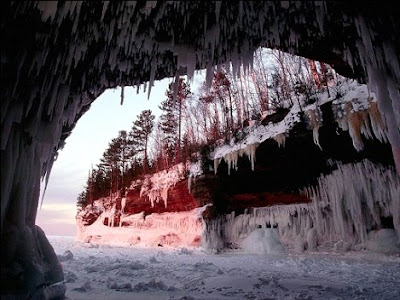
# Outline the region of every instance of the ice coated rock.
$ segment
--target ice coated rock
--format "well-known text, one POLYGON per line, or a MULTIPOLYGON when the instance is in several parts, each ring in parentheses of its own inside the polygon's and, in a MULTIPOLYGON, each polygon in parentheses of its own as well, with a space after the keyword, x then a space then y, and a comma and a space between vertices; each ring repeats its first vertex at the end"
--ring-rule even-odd
POLYGON ((257 254, 284 254, 287 252, 284 245, 281 243, 279 234, 277 228, 259 228, 249 234, 249 236, 243 240, 242 244, 242 248, 246 253, 257 254))
POLYGON ((400 254, 400 241, 396 234, 395 230, 391 229, 382 229, 378 230, 372 231, 368 233, 368 239, 366 243, 366 246, 368 250, 380 253, 393 254, 400 254))

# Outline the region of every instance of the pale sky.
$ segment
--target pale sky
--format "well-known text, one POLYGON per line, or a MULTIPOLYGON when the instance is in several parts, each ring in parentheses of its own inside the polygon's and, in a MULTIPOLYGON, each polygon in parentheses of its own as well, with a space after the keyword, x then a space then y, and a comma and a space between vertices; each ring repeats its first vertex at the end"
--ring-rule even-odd
MULTIPOLYGON (((92 103, 91 107, 79 120, 71 135, 66 140, 63 150, 59 151, 59 155, 53 166, 42 206, 38 211, 36 222, 48 235, 59 235, 76 236, 76 222, 75 218, 77 211, 76 204, 78 195, 83 191, 90 169, 98 164, 111 139, 117 137, 119 130, 130 131, 132 124, 137 118, 141 111, 149 108, 157 118, 160 113, 158 106, 166 98, 165 93, 172 78, 167 78, 160 81, 155 81, 148 99, 148 92, 141 87, 138 95, 135 87, 124 87, 124 102, 121 107, 121 88, 107 90, 92 103)), ((199 71, 191 84, 192 88, 204 81, 204 72, 199 71)))
POLYGON ((71 135, 66 140, 63 150, 59 151, 59 155, 53 166, 42 206, 38 211, 36 223, 44 230, 47 235, 76 235, 76 220, 75 222, 77 195, 82 192, 87 179, 89 170, 98 164, 111 139, 117 137, 119 130, 125 130, 130 131, 133 123, 142 110, 151 109, 154 115, 158 116, 160 112, 158 105, 166 98, 165 93, 172 79, 166 79, 155 82, 148 100, 147 95, 142 86, 138 95, 135 87, 124 87, 124 102, 121 107, 121 88, 107 90, 92 103, 91 107, 79 120, 71 135))

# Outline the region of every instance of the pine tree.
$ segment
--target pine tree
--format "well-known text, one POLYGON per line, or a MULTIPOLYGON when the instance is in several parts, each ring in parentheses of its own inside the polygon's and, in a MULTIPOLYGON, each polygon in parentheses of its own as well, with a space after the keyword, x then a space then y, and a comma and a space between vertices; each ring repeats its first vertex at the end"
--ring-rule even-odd
POLYGON ((131 160, 134 153, 132 149, 132 142, 129 138, 127 132, 123 130, 121 130, 116 138, 112 139, 108 146, 101 159, 101 165, 107 175, 110 179, 111 188, 111 192, 114 192, 125 186, 124 176, 127 170, 127 163, 131 160))
POLYGON ((178 109, 176 103, 173 99, 173 97, 169 97, 163 101, 159 107, 162 112, 159 121, 158 126, 162 134, 162 151, 166 152, 168 164, 172 162, 175 156, 175 152, 178 135, 178 109))
POLYGON ((85 208, 88 204, 88 196, 86 188, 85 190, 81 192, 78 196, 77 201, 77 207, 78 211, 80 211, 85 208))
POLYGON ((148 156, 148 152, 149 138, 154 126, 154 121, 155 117, 150 110, 144 110, 137 116, 137 120, 133 124, 132 129, 130 135, 132 142, 133 149, 138 153, 143 152, 144 157, 143 162, 143 166, 145 174, 148 170, 149 163, 148 156))
POLYGON ((177 143, 175 144, 176 148, 176 153, 175 158, 176 162, 180 162, 182 158, 181 157, 181 152, 182 130, 182 118, 184 101, 191 93, 189 84, 185 83, 184 78, 179 78, 178 83, 170 83, 167 92, 167 96, 169 100, 173 102, 172 107, 175 108, 177 114, 178 136, 177 143))

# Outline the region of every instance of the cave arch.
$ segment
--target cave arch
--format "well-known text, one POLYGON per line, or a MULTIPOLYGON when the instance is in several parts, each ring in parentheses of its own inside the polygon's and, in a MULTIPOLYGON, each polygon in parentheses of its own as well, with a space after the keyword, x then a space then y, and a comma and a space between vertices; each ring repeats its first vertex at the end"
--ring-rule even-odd
POLYGON ((389 3, 367 2, 361 7, 359 3, 298 1, 181 1, 91 2, 40 1, 36 2, 9 2, 2 4, 1 19, 1 79, 2 83, 1 96, 1 234, 4 263, 2 267, 2 293, 44 293, 44 282, 61 280, 62 274, 48 276, 46 265, 50 270, 57 262, 48 249, 43 232, 34 226, 39 196, 41 176, 48 176, 54 160, 77 121, 90 107, 91 103, 106 89, 118 86, 138 85, 145 82, 186 73, 190 76, 195 69, 206 68, 211 71, 215 65, 231 60, 234 70, 241 63, 249 66, 254 49, 261 45, 278 49, 329 63, 341 74, 368 83, 371 89, 377 93, 380 107, 388 122, 390 139, 398 172, 400 165, 400 98, 398 90, 400 75, 398 38, 400 31, 395 11, 389 3), (22 278, 12 273, 17 268, 21 269, 22 278), (34 251, 26 250, 30 244, 34 245, 34 251))

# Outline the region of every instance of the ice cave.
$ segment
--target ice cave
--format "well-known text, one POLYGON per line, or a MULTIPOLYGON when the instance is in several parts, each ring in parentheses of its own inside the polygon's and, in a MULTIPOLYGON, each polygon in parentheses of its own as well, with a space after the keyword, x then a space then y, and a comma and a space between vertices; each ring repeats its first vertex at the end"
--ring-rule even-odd
MULTIPOLYGON (((314 121, 308 150, 311 158, 305 166, 294 150, 288 150, 281 159, 283 170, 293 163, 299 170, 307 168, 316 179, 315 186, 303 186, 297 180, 292 186, 304 189, 301 197, 313 200, 295 204, 244 209, 239 195, 246 195, 247 199, 263 184, 278 191, 285 188, 276 178, 251 175, 252 170, 276 164, 268 147, 268 143, 286 144, 287 149, 296 149, 296 132, 301 132, 293 120, 293 130, 288 138, 272 123, 269 133, 258 132, 258 136, 250 136, 244 145, 226 145, 215 152, 213 166, 215 173, 203 179, 203 186, 210 186, 209 193, 217 193, 214 216, 209 215, 205 241, 209 247, 219 249, 226 243, 233 245, 244 235, 249 239, 258 239, 258 235, 248 234, 261 223, 277 228, 275 233, 288 240, 299 238, 299 247, 315 248, 318 240, 341 237, 337 247, 349 248, 366 240, 370 230, 384 227, 385 221, 400 239, 400 105, 399 24, 397 12, 389 2, 295 1, 129 1, 123 2, 101 1, 8 1, 2 4, 1 15, 1 248, 1 295, 8 299, 63 299, 65 291, 63 270, 43 231, 35 224, 42 178, 48 178, 57 155, 79 119, 102 92, 109 88, 146 85, 150 94, 154 80, 187 74, 189 78, 199 69, 207 69, 207 79, 211 84, 211 74, 220 65, 231 61, 233 73, 241 66, 251 67, 254 52, 259 46, 273 48, 330 64, 340 75, 355 79, 375 94, 381 116, 373 115, 372 109, 357 117, 363 118, 357 127, 353 121, 345 118, 341 119, 339 126, 350 133, 347 142, 356 154, 363 146, 359 136, 367 136, 365 159, 353 164, 332 163, 335 171, 321 176, 320 166, 330 157, 315 153, 327 153, 341 157, 340 138, 335 136, 335 128, 323 127, 316 121, 315 110, 308 117, 314 121), (252 163, 242 175, 248 178, 248 190, 240 189, 243 177, 228 173, 239 168, 247 156, 252 163), (219 189, 211 176, 220 176, 219 189), (228 199, 221 189, 234 191, 228 199), (388 168, 381 168, 369 160, 385 164, 388 168), (344 201, 348 195, 361 201, 344 201), (387 140, 386 146, 376 146, 382 140, 387 140), (365 121, 372 125, 367 128, 361 124, 365 121), (385 125, 378 123, 384 117, 385 125)), ((186 195, 204 205, 205 190, 194 171, 184 184, 191 192, 186 195)), ((167 202, 168 189, 176 185, 175 181, 156 191, 144 191, 151 201, 150 209, 158 198, 170 209, 174 202, 167 202)), ((197 231, 200 225, 195 219, 190 230, 197 231)), ((138 220, 131 216, 124 221, 133 224, 138 220)), ((187 210, 199 207, 191 202, 187 210)), ((303 178, 304 174, 299 172, 296 178, 303 178)), ((194 218, 189 212, 186 218, 194 218)))

